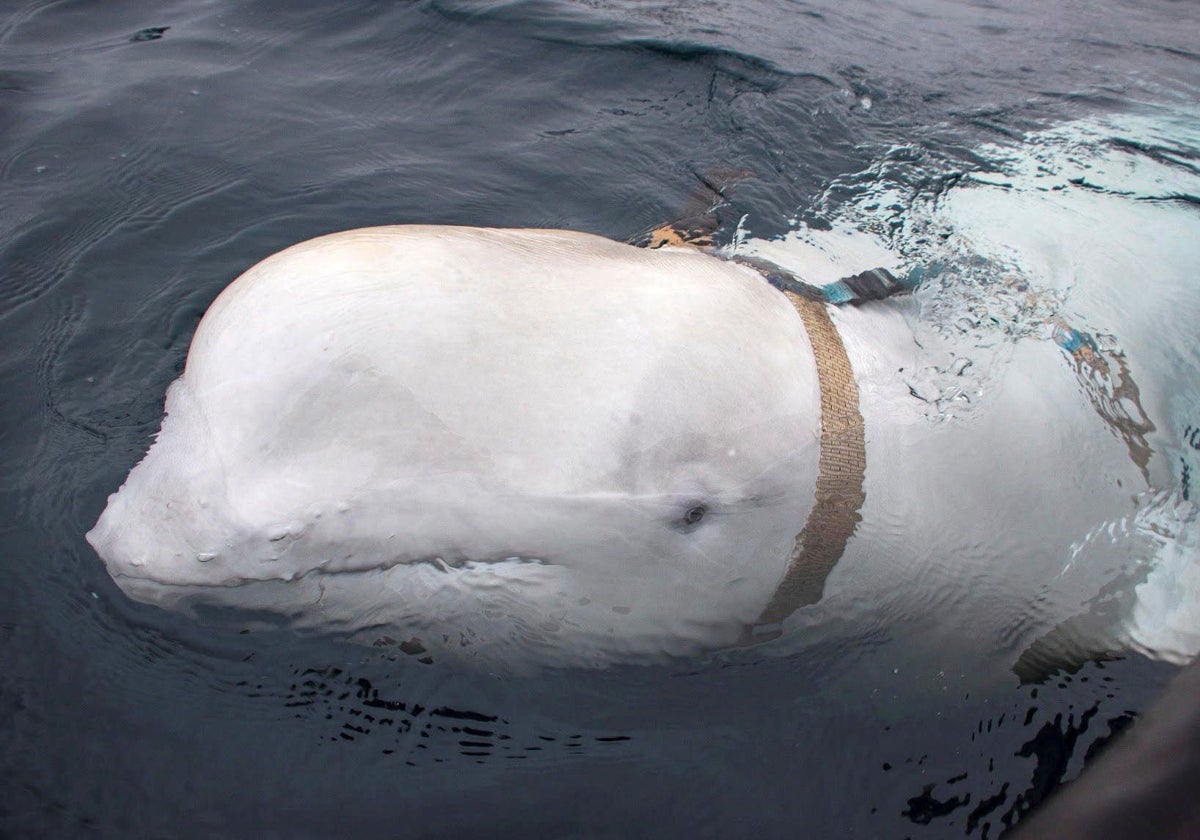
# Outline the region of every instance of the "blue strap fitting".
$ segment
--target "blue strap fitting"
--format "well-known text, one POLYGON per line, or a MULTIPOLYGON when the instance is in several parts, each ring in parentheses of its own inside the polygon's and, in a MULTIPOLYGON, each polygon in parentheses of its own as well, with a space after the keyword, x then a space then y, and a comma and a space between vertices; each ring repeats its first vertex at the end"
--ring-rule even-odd
POLYGON ((822 287, 821 291, 826 301, 832 304, 839 305, 851 302, 855 299, 855 294, 844 281, 836 281, 822 287))
POLYGON ((837 305, 849 304, 858 305, 871 301, 884 299, 899 294, 910 292, 927 276, 939 266, 913 268, 904 277, 898 277, 889 270, 884 268, 871 269, 820 287, 821 298, 826 302, 837 305))

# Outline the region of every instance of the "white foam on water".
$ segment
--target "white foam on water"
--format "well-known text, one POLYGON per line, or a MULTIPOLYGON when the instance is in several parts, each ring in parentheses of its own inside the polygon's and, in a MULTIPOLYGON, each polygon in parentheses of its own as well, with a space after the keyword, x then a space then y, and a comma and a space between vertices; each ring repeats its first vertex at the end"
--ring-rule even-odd
POLYGON ((746 239, 737 251, 762 257, 792 272, 815 285, 823 285, 866 270, 877 268, 900 269, 904 258, 878 236, 840 220, 831 230, 817 230, 802 226, 777 239, 746 239))

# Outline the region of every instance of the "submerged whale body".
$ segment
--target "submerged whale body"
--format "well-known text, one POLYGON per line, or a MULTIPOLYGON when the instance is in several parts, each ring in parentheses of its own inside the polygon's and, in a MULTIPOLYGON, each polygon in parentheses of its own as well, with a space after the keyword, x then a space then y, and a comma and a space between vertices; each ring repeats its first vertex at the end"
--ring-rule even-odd
MULTIPOLYGON (((820 492, 822 395, 813 341, 796 307, 752 268, 688 248, 640 249, 582 233, 400 225, 339 233, 296 245, 257 264, 219 295, 196 331, 183 375, 169 388, 162 431, 88 535, 119 586, 134 599, 185 610, 208 603, 271 613, 298 627, 345 633, 366 643, 412 645, 451 657, 593 665, 699 652, 742 642, 788 575, 790 554, 820 492)), ((1099 415, 1053 341, 1017 343, 988 381, 988 396, 964 423, 932 422, 908 377, 925 362, 913 334, 914 304, 901 300, 831 312, 857 382, 866 437, 865 497, 854 532, 813 606, 787 621, 811 627, 834 619, 871 629, 939 614, 951 640, 1023 647, 1096 594, 1096 577, 1062 575, 1072 557, 1115 568, 1101 531, 1135 512, 1130 499, 1149 490, 1155 466, 1099 415)), ((1152 414, 1161 408, 1154 388, 1143 387, 1140 398, 1152 414)))

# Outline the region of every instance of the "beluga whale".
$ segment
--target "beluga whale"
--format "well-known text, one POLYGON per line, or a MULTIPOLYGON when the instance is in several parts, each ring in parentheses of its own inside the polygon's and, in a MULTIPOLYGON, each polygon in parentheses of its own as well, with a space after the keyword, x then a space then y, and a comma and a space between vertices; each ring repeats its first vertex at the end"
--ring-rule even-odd
POLYGON ((834 622, 873 631, 942 614, 947 644, 1003 644, 1019 651, 1074 614, 1087 614, 1098 585, 1063 572, 1072 559, 1109 551, 1112 522, 1129 520, 1167 479, 1151 454, 1163 393, 1134 379, 1121 354, 1072 323, 1047 324, 1047 339, 1009 346, 965 422, 934 422, 913 376, 929 361, 914 334, 916 273, 899 268, 822 274, 762 248, 701 249, 686 235, 663 235, 646 248, 572 231, 400 225, 337 232, 289 247, 250 268, 217 296, 196 330, 182 375, 168 389, 161 432, 87 535, 119 587, 135 600, 191 612, 204 605, 271 615, 288 626, 457 661, 593 666, 691 656, 786 639, 834 622))
POLYGON ((687 248, 649 250, 574 232, 403 226, 341 232, 294 246, 257 264, 220 294, 196 330, 183 374, 168 390, 162 432, 88 535, 119 585, 133 598, 163 604, 211 602, 264 609, 371 638, 480 649, 509 646, 542 650, 550 660, 606 661, 626 654, 685 653, 737 638, 768 603, 786 569, 798 529, 813 508, 819 456, 820 397, 817 370, 803 324, 788 300, 751 269, 687 248))

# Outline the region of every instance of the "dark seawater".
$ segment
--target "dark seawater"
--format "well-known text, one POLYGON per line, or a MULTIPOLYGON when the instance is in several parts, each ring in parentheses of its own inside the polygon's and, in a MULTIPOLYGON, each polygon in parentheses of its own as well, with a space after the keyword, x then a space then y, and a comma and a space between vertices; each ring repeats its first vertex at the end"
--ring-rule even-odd
POLYGON ((1200 79, 1200 7, 1188 1, 1016 2, 550 2, 133 3, 5 3, 0 18, 0 833, 11 836, 607 836, 996 837, 1079 769, 1147 704, 1176 668, 1134 654, 1034 686, 944 669, 934 651, 897 654, 881 633, 785 655, 519 677, 459 673, 312 637, 212 629, 124 598, 82 537, 157 431, 166 385, 180 373, 191 335, 208 304, 233 277, 266 255, 316 234, 367 225, 410 222, 573 228, 624 239, 674 215, 704 172, 733 167, 755 173, 731 196, 726 236, 744 215, 757 236, 771 236, 851 195, 889 148, 909 150, 887 172, 913 194, 936 194, 962 172, 987 165, 976 150, 1058 123, 1157 103, 1195 113, 1200 79))

